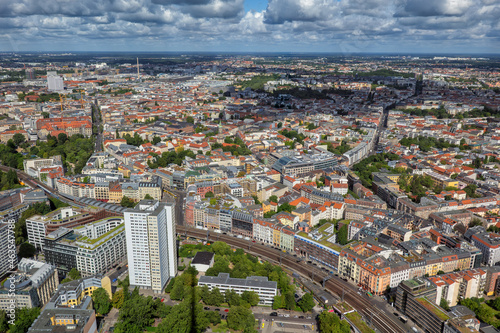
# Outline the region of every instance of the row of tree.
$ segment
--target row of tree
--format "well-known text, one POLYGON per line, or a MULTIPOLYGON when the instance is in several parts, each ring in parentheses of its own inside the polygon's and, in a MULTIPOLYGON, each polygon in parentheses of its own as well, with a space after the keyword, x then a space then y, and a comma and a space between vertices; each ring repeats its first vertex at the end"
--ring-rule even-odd
POLYGON ((194 158, 196 157, 195 153, 190 150, 181 149, 177 152, 173 151, 169 152, 164 152, 160 155, 153 153, 149 154, 154 157, 154 162, 148 161, 148 167, 155 169, 159 167, 166 167, 171 164, 181 165, 186 157, 194 158))

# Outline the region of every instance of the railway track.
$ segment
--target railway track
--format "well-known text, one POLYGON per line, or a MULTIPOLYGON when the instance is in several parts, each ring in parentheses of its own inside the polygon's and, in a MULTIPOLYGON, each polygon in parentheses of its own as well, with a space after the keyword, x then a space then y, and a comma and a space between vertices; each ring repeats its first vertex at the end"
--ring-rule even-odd
MULTIPOLYGON (((398 322, 390 318, 384 311, 380 309, 367 298, 363 295, 359 295, 357 288, 335 277, 325 282, 325 289, 338 295, 341 296, 363 316, 370 321, 380 332, 395 333, 406 333, 408 330, 400 325, 398 322)), ((321 284, 323 280, 328 274, 318 268, 303 262, 298 262, 296 258, 279 250, 275 250, 257 243, 253 243, 249 241, 245 241, 221 234, 215 235, 208 233, 208 241, 223 241, 232 246, 249 250, 262 258, 268 259, 274 262, 280 263, 293 271, 312 278, 316 282, 321 284)), ((190 228, 182 226, 177 226, 177 232, 192 237, 203 239, 207 239, 207 231, 203 230, 190 228)))

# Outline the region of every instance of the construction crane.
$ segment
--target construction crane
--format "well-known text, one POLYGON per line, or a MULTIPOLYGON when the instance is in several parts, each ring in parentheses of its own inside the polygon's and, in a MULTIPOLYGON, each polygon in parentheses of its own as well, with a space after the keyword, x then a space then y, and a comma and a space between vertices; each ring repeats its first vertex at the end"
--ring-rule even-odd
POLYGON ((63 113, 63 100, 66 100, 66 96, 62 94, 59 94, 60 100, 61 113, 62 111, 63 113))

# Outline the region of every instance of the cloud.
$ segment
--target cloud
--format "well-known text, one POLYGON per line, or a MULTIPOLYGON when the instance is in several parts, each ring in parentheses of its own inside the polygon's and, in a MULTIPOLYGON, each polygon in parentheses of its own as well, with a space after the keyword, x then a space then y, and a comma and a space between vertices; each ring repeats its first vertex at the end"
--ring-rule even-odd
POLYGON ((218 18, 233 18, 243 14, 244 10, 244 0, 212 0, 205 4, 200 5, 186 6, 183 7, 184 12, 188 13, 194 17, 197 18, 215 17, 218 18))
POLYGON ((265 23, 270 24, 282 24, 286 22, 299 21, 308 22, 322 20, 326 19, 331 12, 338 6, 335 1, 329 0, 269 0, 267 8, 265 12, 265 23))
POLYGON ((473 0, 406 0, 400 4, 395 16, 413 16, 417 17, 440 16, 463 16, 473 5, 473 0))
POLYGON ((403 47, 423 51, 426 43, 442 46, 442 50, 458 45, 468 51, 467 43, 481 46, 485 49, 500 51, 500 22, 500 0, 268 0, 266 10, 245 12, 245 0, 87 0, 83 1, 65 0, 0 0, 0 47, 6 45, 10 49, 58 47, 64 49, 69 47, 80 49, 88 46, 98 50, 115 47, 121 50, 159 49, 174 50, 217 50, 312 51, 319 50, 349 52, 386 51, 399 51, 403 47))

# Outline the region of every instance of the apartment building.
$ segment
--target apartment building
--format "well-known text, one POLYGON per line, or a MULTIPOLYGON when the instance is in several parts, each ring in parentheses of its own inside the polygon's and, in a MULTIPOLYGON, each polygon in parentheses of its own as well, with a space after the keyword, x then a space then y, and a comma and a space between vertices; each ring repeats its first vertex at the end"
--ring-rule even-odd
POLYGON ((480 249, 483 255, 482 259, 484 264, 488 266, 493 266, 500 262, 500 234, 489 232, 481 232, 475 234, 471 236, 471 243, 475 246, 480 249))
POLYGON ((171 203, 161 203, 155 200, 142 200, 132 209, 126 210, 124 214, 127 246, 127 254, 129 269, 130 285, 146 289, 151 289, 156 293, 162 292, 169 279, 177 274, 177 261, 175 209, 175 204, 171 203))
POLYGON ((449 306, 456 306, 461 298, 462 299, 474 297, 481 298, 485 290, 487 272, 481 269, 475 269, 473 270, 469 270, 450 273, 438 276, 431 277, 427 278, 436 286, 437 298, 438 300, 444 299, 447 301, 449 306))
POLYGON ((259 304, 268 306, 272 305, 274 298, 277 294, 277 282, 273 281, 268 281, 268 277, 258 276, 250 276, 245 279, 231 278, 228 273, 219 273, 218 277, 210 276, 201 276, 198 282, 199 287, 208 286, 209 290, 217 288, 223 293, 227 290, 232 290, 240 295, 245 291, 253 291, 259 295, 259 304))

